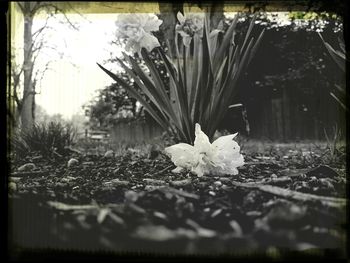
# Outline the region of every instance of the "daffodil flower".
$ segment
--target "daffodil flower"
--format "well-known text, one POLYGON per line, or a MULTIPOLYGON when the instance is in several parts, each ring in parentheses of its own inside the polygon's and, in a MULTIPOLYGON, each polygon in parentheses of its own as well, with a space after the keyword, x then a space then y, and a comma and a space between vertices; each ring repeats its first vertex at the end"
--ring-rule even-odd
POLYGON ((162 20, 158 19, 158 17, 154 15, 148 14, 143 14, 120 14, 116 22, 117 30, 117 37, 127 39, 126 50, 131 50, 140 54, 143 47, 147 49, 150 52, 154 48, 160 46, 158 39, 154 36, 153 36, 151 32, 159 30, 159 26, 162 24, 162 20))
MULTIPOLYGON (((203 37, 203 33, 204 21, 205 13, 203 12, 189 13, 185 13, 185 15, 181 14, 183 13, 178 12, 177 14, 177 18, 179 22, 180 23, 176 25, 175 29, 177 33, 181 35, 183 42, 185 46, 189 47, 192 39, 194 35, 198 35, 201 39, 203 37)), ((217 29, 212 30, 209 35, 209 38, 213 38, 217 36, 219 32, 223 32, 223 25, 222 21, 221 21, 217 29)))
POLYGON ((195 140, 193 146, 185 143, 181 143, 165 148, 165 152, 170 156, 172 161, 177 167, 173 172, 179 172, 184 169, 188 170, 199 176, 202 176, 206 174, 221 175, 227 174, 236 175, 238 174, 237 167, 244 165, 244 159, 240 152, 240 148, 236 141, 232 140, 236 137, 237 133, 220 137, 211 144, 208 137, 201 129, 200 125, 196 122, 195 129, 195 140))
POLYGON ((198 34, 201 38, 203 34, 204 18, 204 13, 185 13, 185 15, 181 14, 183 13, 178 12, 177 14, 177 18, 180 24, 177 24, 175 28, 176 32, 182 36, 183 42, 185 46, 189 46, 192 38, 195 34, 198 34))

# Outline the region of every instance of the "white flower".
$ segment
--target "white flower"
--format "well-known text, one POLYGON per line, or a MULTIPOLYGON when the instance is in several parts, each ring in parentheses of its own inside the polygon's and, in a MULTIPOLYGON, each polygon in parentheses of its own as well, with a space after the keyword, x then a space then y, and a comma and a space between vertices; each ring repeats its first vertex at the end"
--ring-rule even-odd
POLYGON ((201 131, 201 126, 197 123, 195 126, 195 136, 194 146, 185 143, 181 143, 165 148, 165 152, 170 156, 172 161, 178 167, 174 170, 177 172, 183 169, 189 170, 199 176, 207 174, 212 174, 216 175, 229 174, 234 175, 238 174, 237 167, 244 165, 244 159, 240 152, 240 148, 236 141, 233 140, 237 133, 220 137, 211 144, 207 135, 201 131))
POLYGON ((182 37, 183 38, 183 42, 185 46, 189 46, 192 38, 195 34, 198 34, 201 38, 203 34, 204 18, 204 13, 185 13, 185 15, 184 15, 179 12, 177 14, 177 18, 180 24, 177 24, 175 29, 182 37))
POLYGON ((160 46, 159 42, 157 38, 150 33, 153 31, 158 31, 160 26, 163 22, 157 16, 149 14, 134 14, 122 14, 118 15, 118 20, 116 21, 117 31, 117 37, 127 39, 126 50, 132 50, 139 53, 141 52, 142 47, 146 48, 150 52, 154 47, 160 46))

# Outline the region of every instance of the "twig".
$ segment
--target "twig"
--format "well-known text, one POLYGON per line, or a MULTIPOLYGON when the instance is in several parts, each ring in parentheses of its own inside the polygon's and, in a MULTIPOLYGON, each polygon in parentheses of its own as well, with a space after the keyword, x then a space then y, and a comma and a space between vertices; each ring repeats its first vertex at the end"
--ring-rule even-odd
POLYGON ((69 146, 65 146, 64 149, 65 149, 78 154, 82 154, 82 152, 76 149, 72 148, 69 146))
POLYGON ((312 202, 320 202, 321 204, 326 206, 338 208, 345 205, 348 199, 322 196, 311 194, 303 193, 270 185, 265 185, 253 183, 241 183, 232 181, 233 186, 248 188, 255 189, 275 195, 288 199, 291 199, 295 201, 312 202))
POLYGON ((155 173, 151 174, 147 174, 147 175, 154 176, 162 173, 173 167, 173 165, 171 165, 155 173))

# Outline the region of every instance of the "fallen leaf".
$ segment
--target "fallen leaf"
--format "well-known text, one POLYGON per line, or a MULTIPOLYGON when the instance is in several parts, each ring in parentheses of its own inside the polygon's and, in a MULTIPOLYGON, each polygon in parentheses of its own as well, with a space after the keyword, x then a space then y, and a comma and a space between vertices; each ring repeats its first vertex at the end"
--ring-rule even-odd
POLYGON ((316 168, 311 170, 308 172, 307 173, 308 176, 314 176, 318 178, 331 178, 338 177, 339 175, 335 170, 330 167, 326 165, 321 165, 316 168))
POLYGON ((67 165, 69 169, 69 167, 77 166, 79 163, 79 161, 77 159, 72 158, 68 161, 67 165))
POLYGON ((97 218, 97 221, 99 224, 103 223, 103 222, 108 214, 109 214, 110 210, 109 208, 103 208, 99 210, 97 218))
POLYGON ((234 231, 236 237, 242 237, 243 233, 241 226, 239 225, 237 221, 233 220, 232 219, 229 223, 231 227, 234 231))
POLYGON ((27 171, 31 171, 35 169, 36 167, 34 163, 27 163, 23 165, 18 168, 18 171, 22 172, 27 171))
POLYGON ((197 235, 195 231, 187 229, 181 228, 175 229, 177 230, 172 230, 162 225, 158 226, 151 225, 147 226, 142 226, 138 227, 132 235, 133 236, 139 238, 156 241, 166 241, 170 240, 177 239, 184 237, 192 239, 196 237, 197 235))
POLYGON ((189 179, 185 179, 183 180, 179 180, 170 182, 171 185, 174 186, 180 187, 181 186, 185 186, 191 184, 192 181, 189 179))
POLYGON ((70 210, 83 210, 95 209, 99 208, 95 205, 71 205, 55 201, 48 201, 47 203, 51 206, 59 210, 69 211, 70 210))

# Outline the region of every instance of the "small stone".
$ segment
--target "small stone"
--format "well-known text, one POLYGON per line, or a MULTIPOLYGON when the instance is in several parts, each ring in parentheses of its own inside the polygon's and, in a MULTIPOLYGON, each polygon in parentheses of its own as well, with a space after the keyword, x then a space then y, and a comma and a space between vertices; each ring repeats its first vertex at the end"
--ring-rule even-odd
POLYGON ((34 163, 27 163, 23 165, 18 168, 18 171, 22 172, 27 171, 31 171, 35 169, 36 167, 34 163))
POLYGON ((105 158, 110 158, 114 157, 114 151, 113 150, 110 150, 106 151, 106 153, 104 155, 105 158))
POLYGON ((67 166, 70 167, 76 166, 80 163, 79 162, 77 159, 71 158, 68 162, 67 166))
POLYGON ((277 177, 277 175, 276 174, 272 174, 270 177, 273 179, 276 179, 277 177))
POLYGON ((209 191, 209 194, 213 196, 216 196, 216 193, 213 191, 209 191))
POLYGON ((128 190, 130 191, 126 191, 124 195, 125 196, 125 200, 129 202, 136 202, 138 198, 138 194, 134 191, 128 190))

